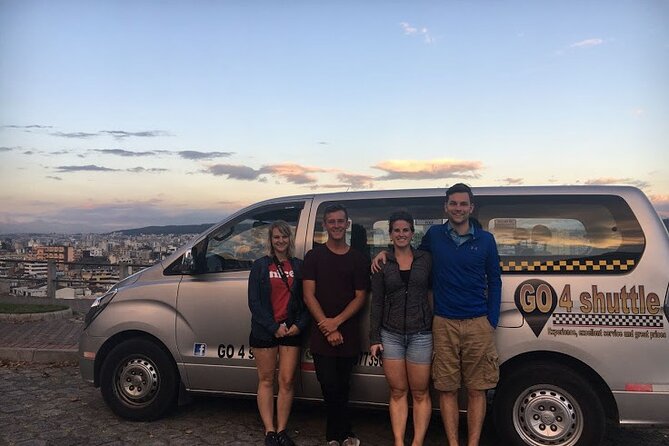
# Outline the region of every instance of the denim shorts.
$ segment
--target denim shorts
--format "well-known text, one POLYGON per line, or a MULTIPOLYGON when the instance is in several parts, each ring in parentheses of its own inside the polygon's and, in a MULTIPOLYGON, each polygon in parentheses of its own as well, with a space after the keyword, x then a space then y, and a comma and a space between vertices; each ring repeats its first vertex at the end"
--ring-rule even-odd
POLYGON ((418 364, 431 364, 433 349, 432 333, 427 331, 406 335, 399 334, 388 331, 382 328, 381 331, 381 339, 383 347, 383 359, 405 359, 410 362, 418 364))

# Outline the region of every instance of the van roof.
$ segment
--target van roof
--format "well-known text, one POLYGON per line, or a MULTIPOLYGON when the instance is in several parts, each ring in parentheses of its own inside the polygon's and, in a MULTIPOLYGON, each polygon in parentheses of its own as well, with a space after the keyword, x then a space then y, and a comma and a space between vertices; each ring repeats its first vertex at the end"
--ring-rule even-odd
MULTIPOLYGON (((616 195, 621 196, 644 195, 637 187, 625 185, 566 185, 554 186, 494 186, 472 187, 472 191, 475 197, 479 195, 616 195)), ((447 188, 400 189, 378 190, 364 190, 340 192, 317 193, 278 197, 255 203, 259 206, 275 202, 296 201, 303 199, 319 199, 319 201, 333 201, 349 199, 378 198, 390 198, 400 196, 404 197, 425 196, 444 196, 447 188)))

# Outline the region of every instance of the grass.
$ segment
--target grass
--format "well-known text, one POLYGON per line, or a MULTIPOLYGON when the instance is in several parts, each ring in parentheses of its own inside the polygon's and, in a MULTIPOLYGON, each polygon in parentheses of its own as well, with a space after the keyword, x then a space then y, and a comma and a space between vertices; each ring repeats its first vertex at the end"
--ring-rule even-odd
POLYGON ((4 303, 0 303, 0 313, 22 314, 35 313, 41 313, 52 312, 56 311, 65 310, 70 307, 62 305, 40 304, 24 304, 4 303))

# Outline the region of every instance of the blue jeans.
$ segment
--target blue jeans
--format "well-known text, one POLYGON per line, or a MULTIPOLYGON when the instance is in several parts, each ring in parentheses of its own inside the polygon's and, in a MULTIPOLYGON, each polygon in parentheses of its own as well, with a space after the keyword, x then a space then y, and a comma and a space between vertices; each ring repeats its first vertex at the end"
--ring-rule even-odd
POLYGON ((418 364, 431 364, 432 360, 433 344, 431 332, 421 332, 405 335, 391 332, 382 328, 381 331, 381 337, 383 348, 383 359, 405 359, 410 362, 418 364))

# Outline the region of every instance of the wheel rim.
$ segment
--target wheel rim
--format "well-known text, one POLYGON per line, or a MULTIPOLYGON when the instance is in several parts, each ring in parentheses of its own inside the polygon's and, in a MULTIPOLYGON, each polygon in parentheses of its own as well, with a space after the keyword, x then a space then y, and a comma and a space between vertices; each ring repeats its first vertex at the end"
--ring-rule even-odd
POLYGON ((553 445, 566 446, 572 446, 580 439, 583 429, 583 417, 581 408, 576 399, 562 388, 549 385, 540 385, 529 388, 516 399, 513 411, 513 421, 516 431, 527 444, 535 446, 553 445))
POLYGON ((158 391, 160 382, 158 370, 154 363, 147 358, 142 357, 129 359, 119 367, 116 376, 115 384, 116 392, 124 403, 133 406, 145 406, 151 403, 158 391))

